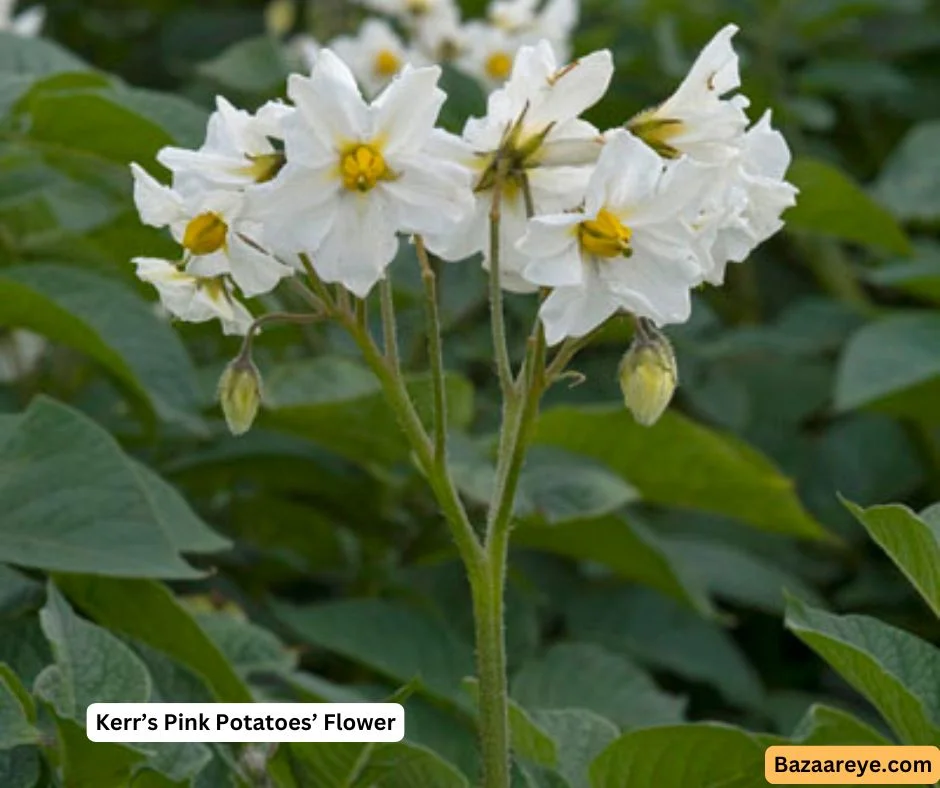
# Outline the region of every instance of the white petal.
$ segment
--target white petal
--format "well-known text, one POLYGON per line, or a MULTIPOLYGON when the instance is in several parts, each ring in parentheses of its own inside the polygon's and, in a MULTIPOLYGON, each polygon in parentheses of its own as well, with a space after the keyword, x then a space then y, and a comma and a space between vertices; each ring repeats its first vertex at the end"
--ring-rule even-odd
POLYGON ((393 80, 372 105, 376 133, 387 140, 383 151, 390 159, 401 153, 416 151, 425 143, 435 123, 446 96, 437 86, 441 71, 437 66, 414 69, 406 65, 401 73, 393 80))
POLYGON ((683 262, 648 254, 642 248, 634 247, 633 257, 599 264, 599 276, 621 307, 639 316, 651 319, 658 325, 685 322, 689 318, 691 310, 690 290, 695 281, 689 276, 687 266, 683 262))
POLYGON ((132 162, 131 167, 134 180, 134 199, 142 221, 146 224, 156 227, 164 227, 184 217, 183 200, 178 194, 168 187, 158 182, 137 164, 132 162))
MULTIPOLYGON (((368 108, 360 93, 353 76, 346 65, 330 49, 324 49, 320 53, 310 78, 294 74, 289 77, 287 92, 303 119, 306 132, 316 136, 321 146, 327 148, 336 148, 345 142, 371 136, 371 126, 368 108)), ((293 140, 285 127, 285 142, 289 144, 293 140)))
POLYGON ((16 16, 13 20, 10 29, 14 34, 24 37, 36 37, 40 32, 45 20, 45 9, 40 6, 36 6, 28 9, 16 16))
POLYGON ((586 211, 594 215, 602 207, 607 206, 616 211, 625 210, 642 203, 652 196, 663 173, 664 162, 649 146, 625 130, 618 130, 609 134, 588 188, 586 211))
POLYGON ((548 345, 555 345, 566 337, 581 338, 599 326, 618 311, 617 304, 606 290, 588 276, 584 284, 577 286, 556 288, 542 304, 539 311, 539 315, 545 329, 546 341, 548 345))
POLYGON ((544 94, 543 100, 533 107, 531 113, 526 118, 526 126, 541 128, 550 123, 560 123, 577 117, 600 100, 606 92, 613 75, 613 62, 611 53, 607 50, 594 52, 562 69, 554 78, 553 84, 544 94))
POLYGON ((397 254, 398 240, 390 215, 393 210, 379 191, 374 190, 365 195, 350 193, 344 195, 338 202, 335 217, 328 233, 312 258, 314 268, 324 281, 340 283, 356 296, 365 297, 384 274, 385 270, 397 254))
POLYGON ((293 269, 284 265, 246 240, 247 236, 243 236, 241 232, 230 232, 228 236, 228 254, 232 278, 245 297, 250 297, 273 290, 281 279, 293 274, 293 269))
POLYGON ((517 244, 517 249, 531 259, 521 273, 525 279, 536 285, 554 287, 578 285, 583 281, 583 268, 577 236, 577 225, 583 217, 569 214, 542 216, 529 220, 527 231, 517 244))
POLYGON ((405 232, 430 233, 440 233, 463 221, 473 210, 475 205, 469 171, 460 166, 428 157, 428 161, 423 161, 417 156, 411 156, 400 165, 400 177, 376 187, 389 194, 398 205, 398 225, 405 232))

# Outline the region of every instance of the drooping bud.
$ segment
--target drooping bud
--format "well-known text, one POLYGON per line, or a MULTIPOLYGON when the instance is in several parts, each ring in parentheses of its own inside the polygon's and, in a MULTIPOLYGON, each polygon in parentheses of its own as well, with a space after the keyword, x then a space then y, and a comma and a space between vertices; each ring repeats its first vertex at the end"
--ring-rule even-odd
POLYGON ((676 362, 673 350, 667 338, 649 322, 642 321, 633 342, 621 361, 619 369, 619 380, 626 407, 630 410, 637 422, 644 426, 651 426, 658 420, 668 405, 676 388, 678 379, 676 362))
POLYGON ((236 436, 244 434, 251 426, 256 416, 261 400, 262 379, 259 372, 249 355, 240 354, 226 368, 219 381, 218 396, 229 430, 236 436))

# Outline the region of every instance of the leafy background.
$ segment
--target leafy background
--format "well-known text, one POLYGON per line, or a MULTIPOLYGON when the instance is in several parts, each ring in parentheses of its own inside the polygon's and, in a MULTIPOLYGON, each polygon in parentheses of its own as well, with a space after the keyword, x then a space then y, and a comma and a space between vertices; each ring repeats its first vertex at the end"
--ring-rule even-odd
MULTIPOLYGON (((10 331, 27 329, 49 340, 38 366, 0 385, 0 782, 6 788, 82 786, 464 786, 479 773, 474 741, 471 624, 467 590, 434 504, 371 377, 332 327, 272 327, 255 344, 266 387, 266 409, 250 435, 230 438, 213 402, 215 380, 238 346, 213 326, 167 325, 134 275, 130 256, 174 254, 166 238, 139 223, 131 201, 128 161, 149 166, 162 144, 199 145, 213 95, 220 92, 249 108, 282 92, 292 57, 265 27, 264 6, 242 0, 55 1, 48 9, 47 41, 0 36, 0 310, 6 369, 20 364, 10 331), (86 704, 106 700, 346 700, 406 697, 408 736, 402 744, 265 747, 91 744, 82 729, 86 704)), ((726 287, 697 293, 693 321, 673 331, 682 384, 673 410, 651 429, 638 428, 621 406, 614 374, 630 328, 616 323, 576 362, 586 382, 551 392, 522 481, 511 565, 508 630, 518 786, 762 786, 763 747, 784 740, 818 743, 940 743, 940 499, 940 8, 926 0, 618 0, 587 0, 575 50, 611 47, 618 69, 611 91, 590 119, 609 127, 669 94, 699 48, 724 22, 735 21, 753 118, 769 106, 796 154, 789 177, 802 191, 784 232, 730 272, 726 287)), ((469 263, 441 269, 454 434, 453 471, 468 502, 486 500, 497 416, 482 272, 469 263)), ((393 267, 407 357, 416 371, 424 365, 417 266, 405 251, 393 267)), ((301 9, 294 26, 324 38, 353 28, 362 13, 346 3, 317 2, 301 9)), ((476 87, 447 72, 451 94, 443 121, 454 130, 483 104, 476 87)), ((520 340, 533 304, 509 298, 511 324, 520 340)), ((264 297, 264 310, 290 306, 290 293, 264 297)))

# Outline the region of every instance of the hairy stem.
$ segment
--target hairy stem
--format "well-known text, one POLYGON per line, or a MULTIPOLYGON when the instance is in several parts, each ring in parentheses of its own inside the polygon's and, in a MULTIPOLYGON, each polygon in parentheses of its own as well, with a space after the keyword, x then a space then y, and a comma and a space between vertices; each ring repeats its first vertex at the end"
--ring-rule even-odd
POLYGON ((507 344, 502 297, 500 249, 500 219, 502 195, 506 174, 506 167, 501 161, 497 167, 492 193, 492 201, 490 210, 489 267, 490 265, 489 292, 493 345, 499 380, 504 399, 507 400, 513 396, 512 385, 512 373, 507 344))
POLYGON ((430 362, 433 391, 433 401, 435 460, 439 466, 446 467, 447 433, 447 411, 441 333, 435 272, 430 262, 423 240, 419 234, 415 239, 416 252, 421 267, 426 299, 428 353, 430 362))

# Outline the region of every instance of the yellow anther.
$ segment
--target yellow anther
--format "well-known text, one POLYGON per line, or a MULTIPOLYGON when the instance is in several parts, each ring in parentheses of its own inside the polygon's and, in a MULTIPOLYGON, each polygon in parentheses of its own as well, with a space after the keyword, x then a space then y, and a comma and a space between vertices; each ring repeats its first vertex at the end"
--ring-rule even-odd
POLYGON ((353 191, 366 192, 370 190, 381 180, 387 180, 393 177, 380 151, 371 145, 365 144, 355 144, 349 148, 342 154, 340 167, 343 184, 346 188, 353 191))
POLYGON ((373 69, 375 74, 380 77, 390 78, 399 72, 402 65, 402 61, 396 53, 387 49, 382 49, 376 55, 373 64, 373 69))
POLYGON ((257 183, 261 183, 269 181, 275 177, 286 162, 285 157, 283 153, 272 153, 270 154, 248 155, 250 163, 240 170, 242 173, 250 177, 257 183))
POLYGON ((486 73, 492 80, 504 80, 510 75, 513 63, 512 55, 504 51, 498 51, 489 55, 486 59, 484 67, 486 73))
POLYGON ((218 214, 211 212, 205 212, 193 218, 188 224, 185 230, 182 244, 187 250, 196 255, 206 255, 217 251, 225 246, 228 227, 224 220, 218 214))
POLYGON ((640 112, 626 124, 626 128, 665 158, 675 158, 679 157, 679 151, 671 144, 671 140, 684 130, 684 124, 678 119, 661 118, 656 115, 657 109, 640 112))
POLYGON ((618 256, 630 256, 632 252, 629 242, 632 234, 630 228, 624 225, 616 215, 606 209, 601 209, 595 219, 582 222, 578 225, 578 236, 582 249, 587 253, 599 257, 610 258, 618 256))

